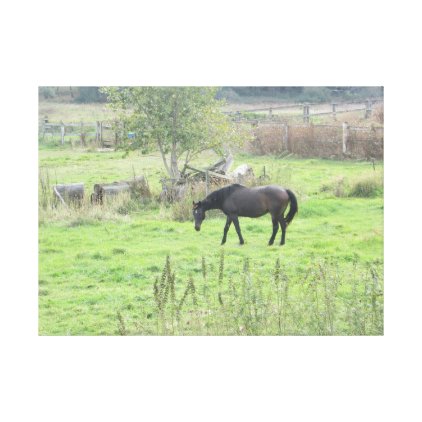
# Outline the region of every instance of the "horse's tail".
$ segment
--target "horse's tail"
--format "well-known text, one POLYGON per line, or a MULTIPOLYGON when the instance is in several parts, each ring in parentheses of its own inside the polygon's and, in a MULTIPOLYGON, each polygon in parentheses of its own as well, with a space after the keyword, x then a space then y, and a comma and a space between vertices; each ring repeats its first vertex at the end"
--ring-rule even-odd
POLYGON ((288 189, 286 189, 286 191, 289 197, 290 201, 290 208, 288 213, 285 219, 287 224, 289 224, 293 219, 295 215, 298 211, 298 206, 297 199, 293 192, 288 189))

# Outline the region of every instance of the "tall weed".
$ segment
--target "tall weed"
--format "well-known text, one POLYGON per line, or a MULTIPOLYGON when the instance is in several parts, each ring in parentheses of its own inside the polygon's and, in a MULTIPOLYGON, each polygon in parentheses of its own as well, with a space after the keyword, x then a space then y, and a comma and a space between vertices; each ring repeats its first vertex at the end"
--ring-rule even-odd
POLYGON ((224 276, 224 266, 225 254, 221 251, 218 265, 208 265, 203 258, 201 264, 202 282, 190 276, 176 288, 176 273, 171 266, 171 259, 167 256, 161 277, 156 279, 152 291, 152 302, 155 308, 149 318, 133 322, 132 333, 126 325, 122 331, 124 318, 118 315, 119 332, 138 334, 195 335, 383 335, 383 284, 379 263, 373 262, 366 268, 355 260, 347 272, 340 273, 336 264, 325 260, 311 263, 307 269, 303 279, 291 279, 278 257, 275 261, 274 270, 266 274, 253 272, 249 259, 245 258, 242 271, 226 280, 224 276), (215 283, 208 282, 214 277, 215 283))

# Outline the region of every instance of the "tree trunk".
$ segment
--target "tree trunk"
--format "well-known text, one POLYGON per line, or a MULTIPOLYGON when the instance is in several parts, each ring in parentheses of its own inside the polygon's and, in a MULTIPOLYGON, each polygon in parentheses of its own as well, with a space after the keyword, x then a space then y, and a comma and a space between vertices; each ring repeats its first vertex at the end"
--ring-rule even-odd
POLYGON ((172 173, 168 165, 166 158, 165 153, 162 146, 161 141, 157 140, 159 141, 157 141, 162 158, 164 165, 169 176, 173 178, 172 173))
POLYGON ((172 177, 176 179, 180 179, 180 172, 178 168, 178 163, 176 149, 176 143, 174 140, 171 153, 171 169, 172 177))
POLYGON ((180 172, 178 168, 177 149, 177 132, 178 110, 179 105, 178 102, 178 98, 177 93, 174 100, 173 108, 173 112, 172 133, 172 140, 171 161, 171 165, 172 177, 176 179, 180 179, 180 172))

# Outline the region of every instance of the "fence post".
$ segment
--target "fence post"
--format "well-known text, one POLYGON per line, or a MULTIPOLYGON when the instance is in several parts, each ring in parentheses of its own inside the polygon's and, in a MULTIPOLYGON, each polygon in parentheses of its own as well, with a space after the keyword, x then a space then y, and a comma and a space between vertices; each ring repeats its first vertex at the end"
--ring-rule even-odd
POLYGON ((42 123, 42 133, 43 139, 44 141, 46 130, 46 124, 48 124, 48 117, 49 116, 45 115, 43 120, 42 123))
POLYGON ((286 151, 290 150, 288 148, 288 135, 289 133, 288 128, 288 124, 286 124, 288 123, 284 124, 284 147, 286 151))
POLYGON ((365 119, 367 119, 371 117, 372 111, 372 104, 370 99, 367 99, 366 102, 365 119))
POLYGON ((309 123, 309 106, 308 104, 304 104, 303 107, 303 120, 305 123, 309 123))
POLYGON ((272 119, 272 109, 270 106, 268 115, 269 119, 272 119))
POLYGON ((86 146, 85 138, 84 127, 83 121, 81 121, 80 124, 81 128, 80 129, 80 133, 81 145, 86 146))
POLYGON ((62 120, 60 123, 61 127, 60 125, 61 133, 61 144, 64 145, 65 128, 65 126, 62 120))
POLYGON ((97 144, 99 143, 100 137, 100 122, 98 121, 96 121, 96 134, 95 139, 97 144))
POLYGON ((347 122, 343 122, 342 127, 343 131, 342 138, 342 148, 343 154, 346 154, 347 152, 347 146, 349 131, 349 127, 347 122))
POLYGON ((98 122, 100 123, 100 141, 102 144, 103 140, 103 123, 102 121, 98 122))
POLYGON ((332 103, 332 114, 333 120, 337 121, 336 120, 336 105, 337 105, 336 103, 332 103))

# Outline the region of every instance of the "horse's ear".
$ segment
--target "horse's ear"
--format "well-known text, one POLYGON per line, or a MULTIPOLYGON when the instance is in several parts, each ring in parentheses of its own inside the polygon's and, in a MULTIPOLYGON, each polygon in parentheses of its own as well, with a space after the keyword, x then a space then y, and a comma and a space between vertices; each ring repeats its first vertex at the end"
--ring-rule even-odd
POLYGON ((192 204, 194 209, 196 209, 198 207, 198 203, 197 202, 196 204, 194 200, 192 204))

